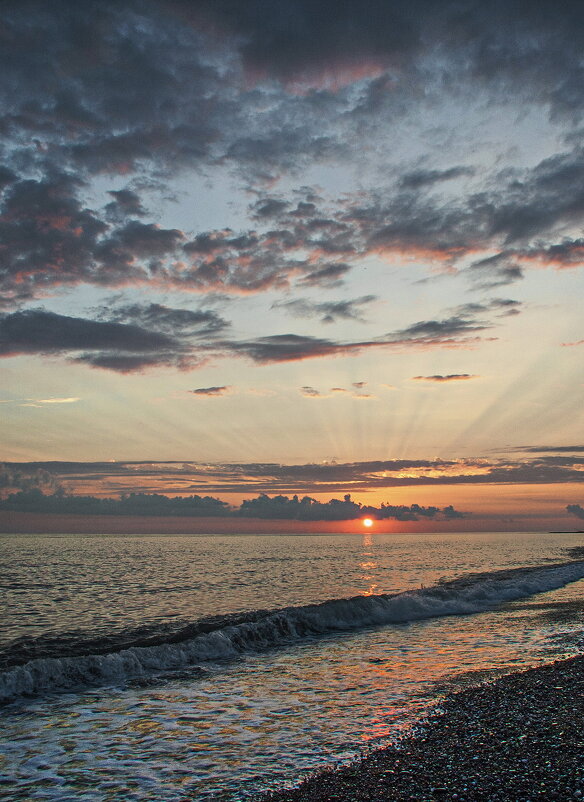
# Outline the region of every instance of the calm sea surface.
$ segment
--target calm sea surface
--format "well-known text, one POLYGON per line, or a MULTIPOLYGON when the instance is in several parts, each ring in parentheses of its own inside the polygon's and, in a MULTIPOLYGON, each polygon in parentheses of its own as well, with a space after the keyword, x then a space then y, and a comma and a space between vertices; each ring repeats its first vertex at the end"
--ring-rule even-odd
POLYGON ((451 688, 579 652, 583 646, 584 535, 514 534, 382 535, 368 533, 362 536, 0 536, 3 569, 0 581, 4 608, 0 638, 0 717, 0 800, 241 800, 263 790, 295 782, 311 769, 352 759, 362 751, 392 740, 451 688))

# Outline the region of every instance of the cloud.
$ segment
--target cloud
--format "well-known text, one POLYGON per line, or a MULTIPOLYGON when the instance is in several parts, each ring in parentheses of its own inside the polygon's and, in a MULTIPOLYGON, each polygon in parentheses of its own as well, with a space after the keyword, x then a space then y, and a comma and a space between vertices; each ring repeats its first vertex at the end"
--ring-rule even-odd
POLYGON ((288 301, 283 301, 272 303, 272 308, 286 310, 295 317, 304 318, 320 317, 322 323, 333 323, 339 320, 355 320, 363 322, 365 319, 360 308, 377 300, 377 296, 367 295, 355 299, 343 301, 317 303, 301 298, 288 301))
POLYGON ((492 289, 508 285, 524 278, 524 273, 520 266, 513 262, 506 253, 501 253, 475 261, 468 269, 468 275, 478 288, 483 289, 492 289))
POLYGON ((560 10, 549 0, 528 7, 519 2, 500 4, 487 10, 480 4, 461 6, 453 1, 436 6, 420 0, 407 4, 361 3, 351 0, 340 6, 328 0, 293 3, 277 0, 268 7, 258 0, 237 5, 225 0, 204 0, 195 5, 179 0, 172 5, 198 30, 204 25, 220 39, 233 41, 249 80, 276 79, 286 86, 337 90, 346 83, 370 78, 369 89, 393 76, 393 84, 414 95, 427 69, 433 68, 440 87, 457 79, 456 88, 466 82, 474 83, 476 92, 482 86, 503 96, 507 93, 548 104, 554 115, 577 116, 582 102, 579 80, 583 13, 578 4, 563 3, 560 10))
POLYGON ((111 190, 107 192, 114 200, 106 206, 106 214, 108 214, 114 219, 122 219, 127 216, 134 216, 143 217, 146 213, 138 194, 129 188, 119 190, 111 190))
POLYGON ((81 495, 67 495, 62 492, 51 494, 44 494, 37 489, 15 492, 0 502, 0 509, 14 510, 41 513, 89 515, 119 515, 201 517, 230 516, 232 512, 227 503, 215 497, 194 495, 184 497, 169 497, 159 494, 132 493, 124 494, 118 499, 81 495))
POLYGON ((0 502, 0 509, 42 513, 65 514, 87 514, 173 516, 204 516, 247 517, 274 520, 336 521, 351 520, 367 515, 382 520, 391 519, 405 521, 424 519, 448 519, 464 517, 463 513, 456 510, 450 505, 442 510, 436 507, 423 507, 417 504, 396 506, 383 504, 379 507, 365 506, 352 500, 346 493, 343 500, 333 499, 324 503, 309 497, 299 498, 278 495, 272 498, 265 494, 243 501, 239 508, 230 508, 227 503, 218 498, 198 495, 169 497, 161 494, 133 493, 124 494, 118 499, 81 495, 66 495, 61 492, 45 495, 36 488, 13 493, 0 502))
POLYGON ((467 316, 457 315, 442 319, 419 321, 404 329, 388 333, 374 339, 359 341, 339 341, 289 333, 267 336, 244 342, 224 341, 221 346, 225 353, 247 356, 257 363, 262 364, 297 361, 318 357, 351 356, 373 348, 415 348, 419 349, 436 348, 470 348, 480 340, 479 333, 491 327, 490 323, 467 316))
POLYGON ((432 169, 428 170, 419 170, 404 174, 399 180, 399 184, 402 188, 410 190, 416 190, 421 188, 457 178, 472 176, 476 173, 472 167, 457 166, 443 170, 432 169))
POLYGON ((576 347, 581 345, 584 344, 584 339, 572 342, 567 342, 561 343, 561 346, 568 347, 576 347))
POLYGON ((112 371, 124 374, 139 373, 152 369, 163 368, 173 368, 185 372, 194 370, 203 366, 206 362, 204 357, 178 352, 174 349, 169 351, 155 350, 155 353, 148 354, 99 352, 95 353, 87 352, 71 358, 73 362, 84 364, 93 368, 112 371))
POLYGON ((581 505, 577 504, 566 505, 566 510, 571 514, 577 517, 577 518, 584 519, 584 509, 581 505))
POLYGON ((71 492, 86 492, 87 482, 109 489, 113 477, 118 488, 143 492, 181 493, 186 490, 198 493, 285 493, 314 494, 380 490, 404 487, 434 487, 462 485, 534 485, 579 484, 584 482, 584 464, 581 458, 566 456, 558 460, 538 457, 523 459, 442 459, 420 460, 395 459, 345 463, 330 462, 293 465, 276 463, 242 463, 200 464, 192 462, 134 462, 96 463, 60 462, 6 463, 8 468, 22 472, 47 471, 58 480, 65 481, 71 492))
POLYGON ((568 453, 579 452, 584 452, 584 445, 566 445, 550 446, 547 445, 543 446, 518 446, 515 450, 534 453, 557 452, 564 452, 568 453))
POLYGON ((65 316, 40 309, 31 309, 0 317, 0 356, 11 356, 30 353, 55 354, 87 349, 116 350, 147 352, 170 348, 179 348, 180 344, 174 339, 163 333, 147 330, 135 325, 94 321, 81 318, 65 316))
POLYGON ((220 335, 228 323, 213 311, 176 309, 157 303, 99 307, 93 310, 98 319, 65 316, 42 309, 30 309, 0 316, 0 357, 11 357, 26 354, 62 355, 82 364, 123 373, 130 373, 158 367, 174 367, 184 372, 203 366, 212 357, 246 357, 259 364, 283 363, 321 357, 352 356, 372 348, 468 348, 481 338, 467 336, 482 331, 491 324, 456 315, 442 320, 420 321, 407 328, 372 339, 359 341, 340 341, 290 333, 266 336, 246 341, 222 339, 220 335))
POLYGON ((412 377, 412 380, 419 380, 440 383, 447 382, 469 380, 469 379, 480 378, 476 375, 468 374, 449 374, 445 375, 435 374, 436 375, 422 376, 418 376, 412 377))
POLYGON ((160 331, 175 337, 184 336, 200 338, 215 337, 229 327, 229 323, 212 310, 199 309, 195 310, 173 308, 157 303, 148 304, 129 304, 113 306, 107 306, 93 310, 97 315, 99 319, 122 323, 130 323, 149 329, 160 331))
POLYGON ((206 353, 196 353, 190 340, 178 329, 174 335, 132 323, 121 323, 66 316, 40 309, 29 309, 0 317, 0 357, 11 357, 29 354, 63 356, 72 361, 92 367, 123 373, 139 372, 147 369, 161 367, 172 367, 182 370, 192 370, 202 365, 207 359, 206 353))
POLYGON ((443 266, 468 278, 476 290, 502 287, 520 280, 532 265, 574 269, 583 263, 584 241, 576 232, 584 213, 584 155, 577 129, 549 156, 526 166, 468 166, 439 152, 404 163, 398 149, 377 162, 378 152, 387 145, 376 133, 396 130, 407 111, 436 109, 438 99, 502 103, 524 112, 541 102, 564 127, 581 116, 584 105, 581 58, 584 11, 572 3, 558 9, 547 0, 533 8, 512 1, 487 11, 479 4, 461 5, 449 0, 438 8, 421 0, 406 4, 279 0, 233 4, 231 0, 155 2, 142 7, 134 2, 73 4, 57 0, 52 4, 6 2, 0 11, 4 34, 0 63, 0 96, 3 107, 0 177, 0 301, 10 313, 0 318, 0 355, 53 354, 98 368, 126 372, 165 366, 191 371, 211 358, 246 357, 259 364, 358 354, 370 348, 465 348, 486 340, 484 333, 522 308, 519 302, 504 298, 468 304, 394 331, 346 340, 287 332, 239 341, 227 336, 228 322, 214 311, 171 308, 160 303, 125 304, 92 313, 94 320, 27 308, 63 288, 81 285, 174 292, 287 293, 273 307, 299 318, 331 323, 363 321, 373 295, 333 301, 289 296, 338 287, 370 257, 443 266), (226 174, 251 193, 242 204, 249 218, 237 232, 227 227, 189 232, 158 223, 147 207, 162 212, 159 193, 174 176, 191 176, 195 171, 212 179, 226 174), (374 164, 376 187, 365 169, 358 193, 327 198, 324 190, 306 187, 292 191, 290 179, 313 164, 325 169, 330 162, 344 169, 374 164))
POLYGON ((445 518, 464 518, 463 513, 457 511, 451 506, 442 510, 436 507, 422 507, 417 504, 396 506, 383 504, 379 507, 364 505, 351 499, 350 494, 345 494, 343 499, 332 499, 325 503, 306 496, 300 500, 296 495, 291 498, 280 495, 273 497, 263 494, 254 499, 244 500, 237 513, 242 516, 256 518, 296 520, 352 520, 364 516, 368 516, 381 520, 393 519, 402 521, 411 520, 445 518))
POLYGON ((302 286, 319 287, 335 287, 342 283, 343 276, 352 268, 347 263, 334 263, 310 272, 306 275, 299 279, 298 284, 302 286))
POLYGON ((321 392, 314 388, 310 386, 304 386, 300 388, 300 393, 304 396, 310 398, 322 398, 323 396, 321 392))
POLYGON ((393 337, 394 341, 407 342, 435 342, 449 338, 483 331, 490 327, 490 323, 475 320, 468 316, 464 317, 459 315, 439 320, 420 321, 389 336, 393 337))
POLYGON ((215 386, 202 388, 198 388, 191 391, 194 395, 200 397, 217 397, 229 394, 232 392, 232 386, 228 385, 222 386, 215 386))
POLYGON ((61 484, 56 476, 49 471, 43 468, 38 468, 26 465, 20 466, 14 464, 4 463, 0 463, 0 497, 8 490, 12 491, 15 490, 28 491, 34 489, 40 490, 44 492, 54 492, 61 489, 61 484))
MULTIPOLYGON (((145 214, 138 195, 129 188, 109 191, 115 199, 102 210, 91 209, 80 200, 85 181, 54 169, 44 178, 14 181, 3 194, 0 233, 4 242, 5 269, 0 284, 5 303, 31 300, 53 287, 87 283, 103 286, 142 285, 181 290, 248 292, 307 287, 337 287, 356 260, 377 252, 398 258, 427 256, 431 261, 455 262, 477 251, 497 250, 474 260, 463 272, 479 288, 496 288, 522 279, 525 267, 549 254, 548 263, 555 263, 570 245, 545 245, 545 237, 555 237, 555 228, 577 221, 584 210, 584 196, 580 198, 578 181, 570 175, 584 175, 584 154, 577 150, 548 159, 523 174, 521 180, 502 175, 499 188, 467 196, 459 203, 437 197, 388 190, 361 192, 359 200, 345 198, 325 209, 306 199, 295 202, 264 195, 252 208, 252 213, 267 230, 201 231, 190 240, 178 229, 164 228, 154 223, 127 217, 145 214)), ((361 307, 376 299, 372 295, 351 300, 315 303, 301 298, 277 303, 299 317, 319 316, 325 323, 343 319, 363 320, 361 307)), ((573 257, 579 254, 574 240, 573 257)))
POLYGON ((307 336, 292 334, 283 334, 261 337, 255 340, 244 342, 232 342, 224 344, 227 352, 247 356, 257 363, 262 364, 297 361, 324 356, 349 355, 360 350, 365 346, 360 343, 353 343, 341 344, 330 340, 307 336))

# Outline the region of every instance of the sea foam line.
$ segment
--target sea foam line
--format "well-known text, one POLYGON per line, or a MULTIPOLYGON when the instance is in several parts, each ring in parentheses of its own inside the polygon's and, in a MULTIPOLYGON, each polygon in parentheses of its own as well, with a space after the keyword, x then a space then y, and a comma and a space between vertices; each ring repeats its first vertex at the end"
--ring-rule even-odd
POLYGON ((23 696, 37 696, 47 693, 80 689, 95 686, 116 684, 214 660, 229 659, 241 654, 261 651, 292 643, 305 637, 444 616, 477 613, 491 609, 499 604, 555 589, 584 577, 584 560, 533 568, 525 568, 471 575, 431 587, 390 595, 362 596, 267 612, 258 618, 257 612, 250 614, 250 619, 215 629, 179 642, 171 642, 150 646, 135 646, 103 654, 38 658, 0 673, 0 702, 9 702, 23 696))

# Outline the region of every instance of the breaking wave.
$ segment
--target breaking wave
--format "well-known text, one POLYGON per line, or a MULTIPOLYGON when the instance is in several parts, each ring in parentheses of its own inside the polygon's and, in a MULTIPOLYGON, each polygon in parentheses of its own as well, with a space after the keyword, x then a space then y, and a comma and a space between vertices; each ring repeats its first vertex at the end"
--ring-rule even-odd
POLYGON ((301 639, 389 624, 394 624, 443 616, 478 613, 492 609, 499 604, 555 589, 584 577, 584 559, 563 563, 469 575, 433 586, 400 593, 337 599, 315 604, 268 611, 260 610, 245 614, 220 616, 181 626, 143 628, 96 639, 67 635, 15 641, 11 647, 12 663, 0 675, 0 702, 6 703, 22 697, 144 680, 169 672, 290 644, 301 639))

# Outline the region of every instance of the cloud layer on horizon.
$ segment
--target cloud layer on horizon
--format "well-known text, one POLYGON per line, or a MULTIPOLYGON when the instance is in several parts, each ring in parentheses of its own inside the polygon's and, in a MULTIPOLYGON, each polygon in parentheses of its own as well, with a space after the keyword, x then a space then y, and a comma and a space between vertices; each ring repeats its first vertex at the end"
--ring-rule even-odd
POLYGON ((111 495, 115 486, 138 492, 186 493, 297 493, 302 494, 362 492, 412 486, 509 485, 513 484, 544 485, 584 482, 584 458, 575 454, 563 456, 543 456, 519 459, 389 460, 348 463, 327 463, 296 465, 268 463, 247 463, 200 465, 195 462, 72 462, 5 463, 6 475, 36 475, 39 470, 75 493, 88 486, 108 488, 111 495))

